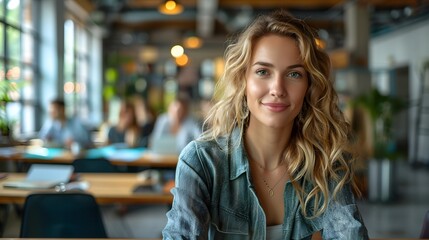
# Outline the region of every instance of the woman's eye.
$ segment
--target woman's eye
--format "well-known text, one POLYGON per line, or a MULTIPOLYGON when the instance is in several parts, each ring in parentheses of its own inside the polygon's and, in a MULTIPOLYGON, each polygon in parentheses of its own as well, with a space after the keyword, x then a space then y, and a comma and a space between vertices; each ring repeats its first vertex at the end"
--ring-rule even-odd
POLYGON ((302 74, 298 72, 292 72, 288 74, 288 77, 295 78, 301 78, 302 76, 302 74))
POLYGON ((264 76, 268 74, 268 71, 264 70, 257 70, 256 73, 257 75, 264 76))

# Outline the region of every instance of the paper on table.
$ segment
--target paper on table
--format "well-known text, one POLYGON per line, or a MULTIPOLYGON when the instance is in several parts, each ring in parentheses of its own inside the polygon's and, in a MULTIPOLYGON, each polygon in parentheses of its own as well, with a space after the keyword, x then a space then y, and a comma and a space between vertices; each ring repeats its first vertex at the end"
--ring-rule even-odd
POLYGON ((66 150, 61 148, 30 148, 24 154, 26 158, 33 158, 46 159, 48 160, 53 158, 58 157, 62 155, 66 152, 66 150))
POLYGON ((135 161, 142 157, 143 153, 147 150, 144 148, 130 148, 128 149, 117 149, 109 154, 109 155, 105 157, 110 160, 121 161, 128 162, 135 161))

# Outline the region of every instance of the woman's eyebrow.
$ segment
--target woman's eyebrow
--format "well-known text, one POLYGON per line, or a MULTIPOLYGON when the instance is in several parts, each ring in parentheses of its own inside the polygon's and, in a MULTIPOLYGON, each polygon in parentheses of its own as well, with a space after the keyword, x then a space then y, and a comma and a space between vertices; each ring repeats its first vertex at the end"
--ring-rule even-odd
POLYGON ((301 64, 296 64, 288 66, 288 69, 300 68, 304 68, 305 67, 301 64))
MULTIPOLYGON (((259 62, 255 62, 253 65, 253 66, 258 65, 264 66, 267 67, 274 67, 273 63, 272 65, 271 63, 258 61, 259 62)), ((305 67, 301 64, 294 64, 289 66, 288 65, 287 69, 302 68, 303 68, 305 67)))
POLYGON ((258 61, 257 63, 256 61, 253 65, 253 66, 258 65, 269 67, 273 67, 275 65, 271 64, 272 63, 258 61))

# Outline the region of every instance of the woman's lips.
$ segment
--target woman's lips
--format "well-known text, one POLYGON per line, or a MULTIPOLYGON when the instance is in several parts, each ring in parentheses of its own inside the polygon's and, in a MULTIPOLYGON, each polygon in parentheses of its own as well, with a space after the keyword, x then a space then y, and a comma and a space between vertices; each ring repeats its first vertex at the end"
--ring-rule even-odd
POLYGON ((280 103, 261 103, 269 110, 275 112, 281 112, 288 108, 289 106, 288 104, 280 103))

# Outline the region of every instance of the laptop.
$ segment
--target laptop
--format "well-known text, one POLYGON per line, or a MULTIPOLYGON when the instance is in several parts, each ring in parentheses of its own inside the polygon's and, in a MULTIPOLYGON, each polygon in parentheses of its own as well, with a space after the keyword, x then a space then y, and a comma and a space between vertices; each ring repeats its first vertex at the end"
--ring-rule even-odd
POLYGON ((153 153, 157 154, 166 155, 174 155, 179 153, 178 149, 177 148, 177 140, 176 136, 168 135, 164 135, 156 138, 153 138, 152 141, 150 149, 153 153))
POLYGON ((29 170, 25 179, 17 181, 7 181, 3 183, 3 187, 7 188, 28 189, 47 189, 52 188, 56 186, 61 183, 68 183, 73 173, 74 169, 72 165, 64 165, 42 164, 32 164, 29 170))

